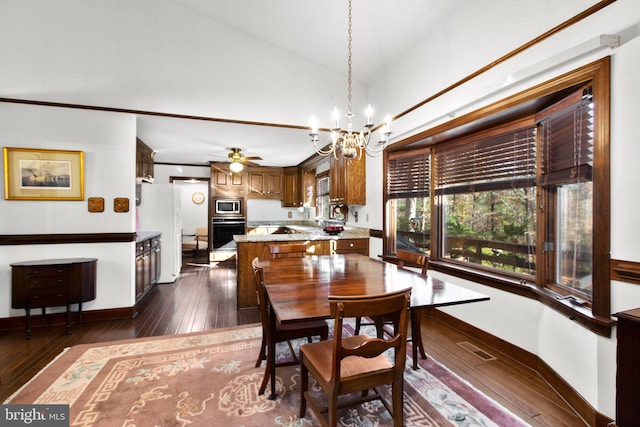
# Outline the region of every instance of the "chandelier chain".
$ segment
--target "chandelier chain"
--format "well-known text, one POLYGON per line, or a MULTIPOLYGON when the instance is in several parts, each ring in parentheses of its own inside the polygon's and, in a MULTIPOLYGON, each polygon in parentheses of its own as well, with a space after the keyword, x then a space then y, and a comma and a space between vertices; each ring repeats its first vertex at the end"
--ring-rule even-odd
POLYGON ((349 0, 348 5, 348 109, 347 114, 351 119, 352 113, 352 0, 349 0))

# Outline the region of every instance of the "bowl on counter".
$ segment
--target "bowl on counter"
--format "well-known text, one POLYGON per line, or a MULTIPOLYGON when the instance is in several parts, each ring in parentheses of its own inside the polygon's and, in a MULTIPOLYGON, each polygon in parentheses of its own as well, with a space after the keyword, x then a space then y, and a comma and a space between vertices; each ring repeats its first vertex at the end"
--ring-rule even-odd
POLYGON ((344 230, 344 227, 339 225, 328 225, 323 228, 324 232, 330 235, 336 235, 340 233, 344 230))

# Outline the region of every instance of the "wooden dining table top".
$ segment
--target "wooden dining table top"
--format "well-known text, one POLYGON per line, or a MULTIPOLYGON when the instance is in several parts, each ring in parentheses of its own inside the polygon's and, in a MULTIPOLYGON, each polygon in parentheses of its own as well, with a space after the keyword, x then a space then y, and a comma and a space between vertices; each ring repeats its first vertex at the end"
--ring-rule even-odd
POLYGON ((438 307, 490 300, 489 297, 475 291, 403 268, 391 263, 376 260, 360 254, 309 256, 298 258, 261 259, 260 264, 264 273, 264 284, 273 310, 281 323, 315 319, 326 319, 330 317, 328 295, 338 296, 373 295, 412 287, 411 307, 417 308, 438 307))

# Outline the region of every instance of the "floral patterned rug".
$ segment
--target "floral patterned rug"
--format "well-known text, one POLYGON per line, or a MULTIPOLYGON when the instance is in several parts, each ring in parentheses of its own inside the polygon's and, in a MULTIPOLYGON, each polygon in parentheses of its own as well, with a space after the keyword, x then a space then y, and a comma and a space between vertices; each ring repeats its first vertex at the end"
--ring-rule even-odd
MULTIPOLYGON (((299 366, 277 368, 277 400, 268 400, 268 391, 262 396, 256 394, 264 374, 264 367, 254 368, 261 340, 260 326, 243 327, 189 334, 117 341, 105 343, 80 345, 69 348, 4 404, 70 404, 70 426, 314 426, 319 424, 308 408, 306 418, 298 418, 299 392, 299 366)), ((406 426, 527 426, 524 422, 478 391, 433 359, 419 360, 420 370, 412 371, 409 351, 405 376, 404 416, 406 426)), ((379 402, 370 402, 353 409, 341 411, 340 426, 376 426, 393 425, 389 414, 379 402)), ((284 346, 278 348, 278 358, 288 358, 288 348, 284 346)))

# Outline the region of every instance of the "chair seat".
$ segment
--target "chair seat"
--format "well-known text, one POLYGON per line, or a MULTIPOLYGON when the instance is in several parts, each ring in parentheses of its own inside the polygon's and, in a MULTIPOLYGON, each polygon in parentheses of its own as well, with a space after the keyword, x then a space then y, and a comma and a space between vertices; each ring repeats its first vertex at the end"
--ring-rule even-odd
MULTIPOLYGON (((327 382, 330 380, 334 345, 332 341, 320 341, 303 345, 300 350, 312 365, 318 369, 318 374, 327 382)), ((356 356, 351 356, 344 359, 341 363, 341 378, 346 378, 358 375, 393 368, 393 366, 387 357, 382 354, 372 358, 367 358, 356 356)), ((366 335, 358 335, 356 336, 343 338, 342 343, 346 347, 354 348, 372 338, 366 335)))

